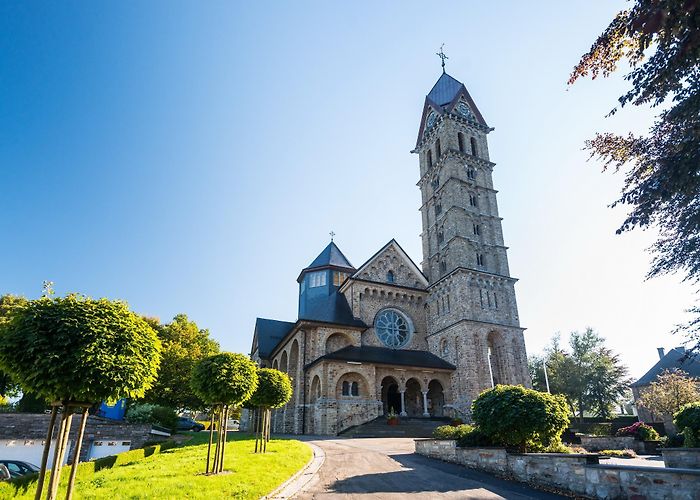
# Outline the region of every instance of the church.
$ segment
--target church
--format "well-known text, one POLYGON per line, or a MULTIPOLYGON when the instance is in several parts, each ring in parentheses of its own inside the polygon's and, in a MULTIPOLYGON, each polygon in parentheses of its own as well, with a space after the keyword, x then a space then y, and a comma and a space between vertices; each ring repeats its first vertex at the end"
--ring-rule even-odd
MULTIPOLYGON (((523 331, 519 323, 514 285, 517 280, 510 275, 492 175, 495 164, 490 161, 487 139, 490 128, 463 84, 445 72, 443 59, 443 72, 425 99, 414 150, 419 160, 418 186, 422 196, 422 262, 417 266, 394 238, 357 268, 333 241, 299 273, 298 319, 294 322, 257 318, 250 357, 260 365, 286 371, 293 381, 294 395, 287 405, 273 412, 273 432, 300 434, 333 435, 391 412, 404 417, 454 417, 469 422, 471 402, 484 390, 499 384, 530 385, 523 331)), ((241 422, 244 429, 251 427, 249 417, 245 413, 241 422)))

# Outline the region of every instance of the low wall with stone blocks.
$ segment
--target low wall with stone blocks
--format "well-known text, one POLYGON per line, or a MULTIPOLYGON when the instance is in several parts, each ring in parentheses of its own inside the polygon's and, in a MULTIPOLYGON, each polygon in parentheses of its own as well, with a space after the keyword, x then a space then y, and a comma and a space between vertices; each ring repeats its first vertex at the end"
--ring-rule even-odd
POLYGON ((686 468, 695 469, 700 469, 700 448, 665 448, 661 450, 664 462, 666 467, 686 468))
POLYGON ((454 440, 415 439, 416 453, 438 459, 493 473, 508 478, 546 488, 555 489, 590 498, 611 499, 633 498, 650 500, 663 499, 681 499, 688 500, 700 498, 700 471, 690 469, 628 466, 622 465, 601 465, 596 454, 550 454, 540 453, 512 454, 497 448, 458 448, 454 440))
MULTIPOLYGON (((149 424, 131 424, 121 421, 116 421, 94 416, 89 416, 81 449, 80 460, 85 460, 90 450, 90 444, 94 441, 131 441, 131 449, 142 447, 147 441, 161 438, 150 434, 153 427, 149 424)), ((6 413, 0 415, 0 441, 35 441, 41 444, 45 441, 50 418, 49 414, 6 413)), ((79 429, 80 415, 74 415, 72 422, 69 438, 74 443, 79 429)), ((56 438, 58 427, 58 418, 53 438, 56 438)))

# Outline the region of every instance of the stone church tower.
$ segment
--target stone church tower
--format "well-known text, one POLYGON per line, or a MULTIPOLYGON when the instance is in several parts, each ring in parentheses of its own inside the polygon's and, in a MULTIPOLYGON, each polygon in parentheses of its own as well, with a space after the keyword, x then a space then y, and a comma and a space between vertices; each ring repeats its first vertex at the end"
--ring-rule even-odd
POLYGON ((492 174, 495 164, 489 160, 487 134, 494 129, 489 127, 463 84, 444 72, 426 97, 415 152, 419 155, 422 224, 423 272, 429 281, 427 304, 427 336, 429 350, 457 366, 451 378, 455 397, 452 405, 461 413, 468 414, 472 400, 483 390, 500 383, 530 385, 523 332, 519 322, 514 286, 517 280, 510 276, 492 174))

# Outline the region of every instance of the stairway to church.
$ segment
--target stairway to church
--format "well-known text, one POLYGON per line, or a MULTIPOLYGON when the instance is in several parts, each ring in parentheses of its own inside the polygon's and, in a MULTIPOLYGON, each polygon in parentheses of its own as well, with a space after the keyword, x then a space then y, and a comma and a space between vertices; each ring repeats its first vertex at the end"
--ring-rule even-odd
POLYGON ((449 418, 402 418, 399 424, 394 426, 388 425, 386 418, 382 416, 367 423, 352 427, 340 432, 339 435, 345 437, 361 438, 370 437, 431 437, 434 429, 439 426, 449 424, 449 418))

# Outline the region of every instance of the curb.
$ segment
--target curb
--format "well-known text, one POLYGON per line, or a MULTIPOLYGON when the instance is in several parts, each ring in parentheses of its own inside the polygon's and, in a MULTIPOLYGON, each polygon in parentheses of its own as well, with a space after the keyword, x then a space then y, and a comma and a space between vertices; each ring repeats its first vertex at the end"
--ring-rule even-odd
POLYGON ((262 497, 262 500, 282 500, 292 498, 303 490, 316 474, 325 461, 325 452, 318 446, 309 442, 305 442, 312 448, 313 456, 305 466, 271 493, 266 496, 262 497))

